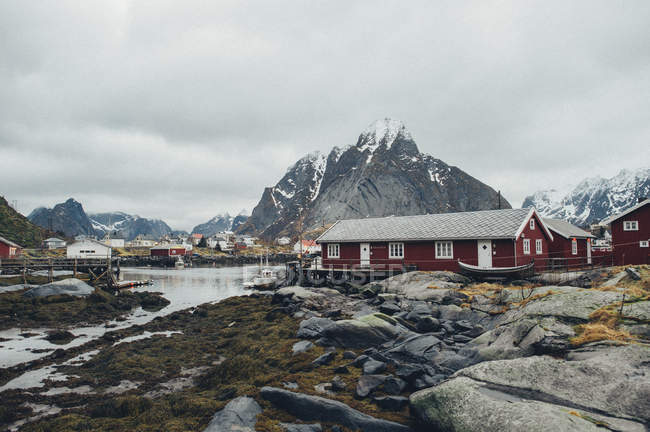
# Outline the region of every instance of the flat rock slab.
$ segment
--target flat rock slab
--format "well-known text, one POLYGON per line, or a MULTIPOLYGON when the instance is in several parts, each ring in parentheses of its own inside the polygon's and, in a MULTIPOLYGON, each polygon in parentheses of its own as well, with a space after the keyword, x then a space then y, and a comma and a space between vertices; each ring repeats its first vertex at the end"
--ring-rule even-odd
POLYGON ((469 279, 461 275, 450 272, 422 272, 416 271, 401 274, 387 279, 379 283, 384 293, 396 294, 404 298, 416 300, 424 300, 442 303, 445 298, 453 298, 456 290, 463 284, 470 283, 469 279))
POLYGON ((277 407, 286 411, 304 421, 313 421, 333 423, 354 430, 359 430, 363 432, 406 432, 412 429, 402 424, 376 418, 360 412, 340 402, 322 397, 303 394, 272 387, 262 387, 260 395, 277 407))
POLYGON ((640 423, 600 416, 596 414, 541 401, 521 398, 498 390, 491 389, 483 383, 464 377, 457 377, 440 385, 413 393, 410 398, 411 410, 422 430, 433 430, 463 432, 479 431, 486 432, 545 432, 549 431, 560 432, 602 432, 604 429, 596 425, 593 420, 605 421, 617 427, 615 430, 641 432, 645 430, 644 426, 640 423))
POLYGON ((257 416, 263 411, 258 403, 253 399, 249 397, 242 396, 232 400, 220 411, 215 414, 204 432, 254 432, 257 416))
POLYGON ((509 360, 502 360, 480 363, 457 372, 455 376, 464 377, 487 384, 494 388, 508 388, 509 393, 523 395, 528 398, 548 401, 558 405, 580 408, 588 411, 605 413, 609 415, 646 423, 650 422, 650 348, 642 345, 629 345, 627 346, 605 346, 588 349, 585 355, 579 356, 580 351, 573 355, 576 360, 568 361, 545 356, 538 356, 509 360))
POLYGON ((297 286, 291 286, 287 287, 281 288, 275 292, 274 296, 281 297, 286 297, 290 298, 295 301, 304 301, 310 299, 314 299, 319 298, 324 296, 324 294, 309 290, 303 287, 297 286))
POLYGON ((280 423, 280 427, 282 427, 285 432, 322 432, 322 426, 319 424, 307 424, 285 423, 280 423))
POLYGON ((95 290, 93 287, 78 279, 70 278, 34 287, 30 289, 23 294, 26 297, 45 297, 53 295, 58 295, 65 294, 78 297, 83 297, 91 295, 95 290))

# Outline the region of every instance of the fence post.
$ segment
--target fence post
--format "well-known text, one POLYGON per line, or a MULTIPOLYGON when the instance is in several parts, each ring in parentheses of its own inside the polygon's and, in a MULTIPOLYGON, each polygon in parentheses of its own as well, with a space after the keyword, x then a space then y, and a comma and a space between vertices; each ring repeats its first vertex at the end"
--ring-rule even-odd
POLYGON ((51 257, 48 261, 49 268, 48 269, 48 282, 51 283, 53 282, 53 263, 51 257))

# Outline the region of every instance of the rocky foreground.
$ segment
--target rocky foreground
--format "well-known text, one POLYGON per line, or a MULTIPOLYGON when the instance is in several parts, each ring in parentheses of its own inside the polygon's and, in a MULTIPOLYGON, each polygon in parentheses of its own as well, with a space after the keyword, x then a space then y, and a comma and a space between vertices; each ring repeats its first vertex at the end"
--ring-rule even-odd
MULTIPOLYGON (((476 284, 457 274, 413 272, 362 287, 353 295, 326 288, 287 287, 272 293, 241 297, 172 314, 141 327, 108 334, 91 346, 95 353, 90 360, 76 367, 67 359, 84 351, 84 346, 57 359, 45 359, 32 367, 55 366, 68 376, 67 381, 46 381, 43 389, 18 389, 1 392, 4 404, 0 416, 5 425, 27 420, 24 430, 88 430, 329 431, 357 430, 368 431, 587 431, 591 430, 646 431, 650 420, 650 268, 627 272, 622 269, 588 275, 595 287, 588 289, 566 286, 535 286, 522 282, 512 285, 476 284), (171 330, 182 332, 125 343, 114 342, 142 331, 153 333, 171 330), (39 418, 34 407, 46 405, 58 409, 56 416, 39 418)), ((9 371, 4 381, 18 377, 20 371, 9 371)))

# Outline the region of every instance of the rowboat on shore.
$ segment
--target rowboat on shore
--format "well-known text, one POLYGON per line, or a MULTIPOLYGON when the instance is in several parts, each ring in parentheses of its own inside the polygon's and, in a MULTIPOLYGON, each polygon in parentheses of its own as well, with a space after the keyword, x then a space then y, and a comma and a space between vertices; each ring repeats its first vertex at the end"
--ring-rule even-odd
POLYGON ((522 278, 530 276, 534 273, 534 262, 518 266, 506 267, 481 267, 468 264, 458 261, 458 264, 462 273, 481 278, 497 277, 512 278, 522 278))

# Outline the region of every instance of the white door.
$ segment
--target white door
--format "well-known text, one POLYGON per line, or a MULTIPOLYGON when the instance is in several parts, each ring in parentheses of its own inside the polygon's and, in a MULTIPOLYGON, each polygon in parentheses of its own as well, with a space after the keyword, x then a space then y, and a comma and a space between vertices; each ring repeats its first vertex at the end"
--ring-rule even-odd
POLYGON ((478 250, 478 266, 487 268, 492 267, 492 240, 477 240, 478 250))
POLYGON ((587 264, 592 264, 592 252, 591 247, 592 249, 591 240, 592 239, 587 239, 587 245, 586 243, 587 253, 587 264))
POLYGON ((360 265, 363 266, 370 266, 370 244, 368 243, 361 243, 360 246, 360 265))

